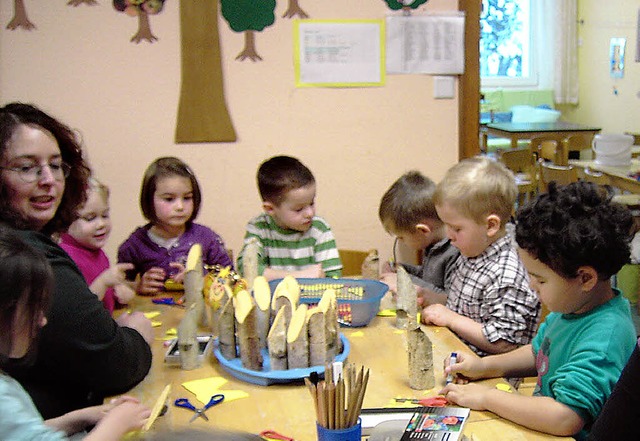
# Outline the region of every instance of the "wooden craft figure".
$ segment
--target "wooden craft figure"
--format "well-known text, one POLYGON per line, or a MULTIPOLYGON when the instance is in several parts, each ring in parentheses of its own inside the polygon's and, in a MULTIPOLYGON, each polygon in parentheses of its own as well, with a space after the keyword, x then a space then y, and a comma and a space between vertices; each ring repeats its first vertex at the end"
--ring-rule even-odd
POLYGON ((249 288, 252 288, 255 278, 259 276, 259 265, 258 261, 259 257, 259 240, 255 237, 251 237, 246 243, 243 255, 243 268, 244 272, 242 276, 247 282, 249 288))
POLYGON ((244 368, 258 371, 262 370, 263 360, 261 353, 260 341, 257 330, 258 326, 257 309, 255 301, 248 291, 242 290, 237 293, 234 298, 235 304, 235 316, 237 328, 237 333, 238 343, 241 361, 244 368))
POLYGON ((195 313, 198 318, 198 323, 204 326, 209 326, 207 311, 205 307, 203 294, 204 280, 202 258, 202 248, 200 244, 196 243, 191 247, 187 256, 187 261, 185 267, 184 285, 185 297, 185 303, 187 307, 194 305, 196 311, 195 313))
POLYGON ((374 249, 370 250, 362 265, 362 278, 370 280, 380 280, 379 261, 378 250, 374 249))
POLYGON ((197 339, 197 312, 194 304, 192 304, 185 313, 185 315, 178 326, 178 344, 181 366, 183 370, 192 370, 199 367, 199 361, 198 357, 199 353, 199 345, 197 339))
POLYGON ((433 366, 433 358, 432 343, 422 328, 417 324, 413 329, 407 329, 408 353, 409 381, 409 385, 412 389, 419 390, 426 390, 435 387, 435 376, 433 366))
POLYGON ((398 265, 397 268, 397 298, 396 321, 396 326, 400 329, 414 329, 417 324, 417 291, 408 274, 402 266, 398 265))

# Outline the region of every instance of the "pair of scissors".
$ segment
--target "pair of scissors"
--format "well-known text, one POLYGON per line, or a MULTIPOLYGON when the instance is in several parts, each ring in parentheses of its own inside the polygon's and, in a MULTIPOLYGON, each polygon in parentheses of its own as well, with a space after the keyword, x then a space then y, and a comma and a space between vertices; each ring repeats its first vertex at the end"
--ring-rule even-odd
POLYGON ((195 413, 189 421, 190 423, 194 421, 199 417, 201 417, 207 421, 209 421, 209 419, 205 413, 206 410, 215 405, 221 403, 224 399, 224 394, 214 394, 206 405, 201 408, 197 408, 189 402, 188 398, 179 398, 175 400, 174 405, 180 407, 186 408, 194 411, 195 413))
POLYGON ((180 300, 176 300, 172 297, 163 297, 159 298, 155 298, 151 301, 155 304, 161 304, 173 306, 177 306, 184 307, 183 302, 180 300))
POLYGON ((395 398, 395 401, 400 402, 409 402, 414 404, 418 404, 425 407, 443 407, 448 404, 448 400, 443 396, 432 396, 434 397, 420 398, 422 399, 404 398, 395 398))

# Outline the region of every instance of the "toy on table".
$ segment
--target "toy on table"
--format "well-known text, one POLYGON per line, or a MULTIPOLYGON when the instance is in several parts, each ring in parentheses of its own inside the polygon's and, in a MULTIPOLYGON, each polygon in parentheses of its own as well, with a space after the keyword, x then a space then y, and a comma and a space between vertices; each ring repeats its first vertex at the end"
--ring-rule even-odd
POLYGON ((197 408, 192 404, 191 404, 187 398, 179 398, 175 400, 174 405, 180 407, 186 408, 194 411, 194 415, 189 421, 190 423, 194 421, 199 417, 201 417, 207 421, 209 421, 209 419, 205 413, 211 407, 220 403, 224 400, 224 394, 214 394, 205 406, 201 408, 197 408))

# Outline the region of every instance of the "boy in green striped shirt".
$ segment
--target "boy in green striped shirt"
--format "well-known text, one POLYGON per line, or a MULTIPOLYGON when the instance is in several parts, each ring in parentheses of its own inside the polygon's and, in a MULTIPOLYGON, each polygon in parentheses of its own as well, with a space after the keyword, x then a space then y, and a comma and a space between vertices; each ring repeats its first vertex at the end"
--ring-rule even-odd
POLYGON ((248 241, 253 237, 257 238, 259 244, 258 261, 258 272, 269 280, 281 278, 287 275, 304 278, 341 277, 342 267, 334 237, 329 224, 315 213, 315 203, 316 187, 315 178, 309 169, 297 159, 289 156, 275 156, 262 163, 258 170, 257 179, 264 212, 251 220, 247 225, 243 248, 238 256, 237 267, 243 274, 243 257, 248 241))

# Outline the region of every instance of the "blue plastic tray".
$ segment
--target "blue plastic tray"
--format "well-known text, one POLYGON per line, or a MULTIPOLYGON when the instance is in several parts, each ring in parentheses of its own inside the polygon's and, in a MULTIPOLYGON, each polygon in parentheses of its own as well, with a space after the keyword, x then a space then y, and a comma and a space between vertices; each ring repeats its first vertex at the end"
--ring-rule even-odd
MULTIPOLYGON (((239 357, 231 360, 226 359, 219 351, 217 338, 214 343, 214 354, 224 369, 235 377, 243 381, 264 386, 302 381, 306 377, 310 376, 311 372, 316 372, 322 377, 324 374, 324 366, 315 366, 307 368, 302 368, 274 371, 270 371, 270 360, 267 348, 262 350, 263 362, 263 371, 256 371, 244 368, 239 357)), ((342 334, 339 335, 343 345, 343 351, 335 359, 335 361, 345 361, 350 351, 350 344, 346 337, 342 334)))
MULTIPOLYGON (((364 292, 361 297, 352 294, 345 290, 337 292, 338 310, 338 320, 341 325, 349 327, 360 327, 365 326, 379 313, 380 301, 388 290, 388 286, 380 281, 364 279, 330 278, 298 278, 297 280, 301 288, 301 292, 300 303, 305 303, 313 305, 317 304, 321 298, 322 292, 318 291, 309 292, 305 292, 305 286, 322 284, 331 285, 343 285, 346 287, 362 287, 364 292)), ((269 282, 272 293, 274 292, 278 284, 283 279, 276 279, 269 282)))

